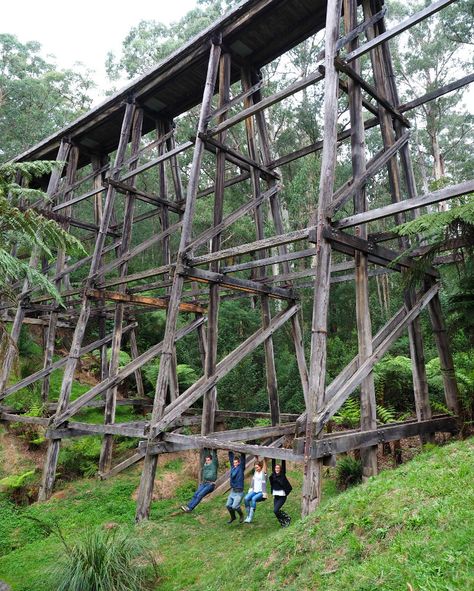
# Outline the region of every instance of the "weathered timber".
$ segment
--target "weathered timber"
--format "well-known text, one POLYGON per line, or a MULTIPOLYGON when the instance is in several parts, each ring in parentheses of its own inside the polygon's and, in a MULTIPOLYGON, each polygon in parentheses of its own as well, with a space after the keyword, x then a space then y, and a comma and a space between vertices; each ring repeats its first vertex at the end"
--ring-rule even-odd
POLYGON ((209 130, 208 136, 212 136, 217 134, 254 115, 258 112, 263 110, 278 102, 323 79, 324 75, 318 70, 299 80, 293 83, 286 88, 241 111, 241 112, 231 117, 209 130))
POLYGON ((221 287, 256 294, 263 294, 271 298, 287 300, 294 300, 298 299, 297 293, 289 289, 268 286, 261 282, 238 278, 234 277, 230 277, 221 273, 214 273, 210 271, 206 271, 190 267, 184 267, 180 272, 186 277, 191 278, 199 282, 212 283, 219 284, 221 287))
MULTIPOLYGON (((57 412, 52 424, 56 427, 65 422, 99 394, 112 387, 120 383, 139 368, 156 357, 162 352, 163 342, 160 342, 120 369, 116 375, 107 378, 76 399, 61 413, 57 412)), ((177 340, 189 334, 206 320, 202 317, 177 331, 175 336, 177 340)), ((58 410, 60 409, 58 404, 58 410)))
POLYGON ((367 82, 351 67, 340 58, 336 58, 335 61, 336 68, 340 71, 346 74, 381 105, 394 117, 395 117, 406 127, 410 127, 411 125, 409 121, 382 95, 378 92, 376 88, 367 82))
POLYGON ((345 55, 345 60, 349 62, 372 50, 379 45, 398 35, 404 31, 418 23, 452 3, 455 0, 439 0, 432 4, 417 13, 406 19, 388 31, 363 44, 357 49, 345 55))
MULTIPOLYGON (((157 297, 131 295, 123 293, 106 291, 95 289, 90 289, 86 292, 89 297, 100 300, 110 300, 118 302, 148 306, 161 309, 168 309, 169 301, 162 298, 155 298, 157 297)), ((179 311, 184 312, 203 313, 206 311, 204 307, 189 303, 179 303, 179 311)))
MULTIPOLYGON (((56 370, 62 367, 66 364, 68 358, 65 357, 61 359, 25 378, 4 390, 4 391, 0 396, 0 400, 1 400, 20 389, 28 386, 56 370)), ((103 345, 110 342, 113 338, 113 334, 109 334, 109 335, 90 344, 83 347, 79 350, 79 357, 101 347, 103 345)), ((123 333, 125 334, 137 326, 137 323, 133 323, 123 328, 123 333)))
POLYGON ((313 511, 320 502, 321 492, 321 471, 322 463, 310 457, 309 452, 315 434, 313 418, 322 407, 324 400, 326 365, 327 320, 329 298, 331 255, 331 245, 321 233, 326 223, 326 210, 334 190, 335 171, 337 158, 337 124, 338 74, 334 66, 334 60, 341 16, 342 0, 337 0, 326 7, 325 65, 324 140, 322 155, 318 207, 314 214, 317 237, 316 244, 317 254, 315 258, 316 270, 313 299, 313 316, 312 320, 308 391, 306 410, 308 417, 306 424, 306 431, 302 509, 303 517, 313 511))
MULTIPOLYGON (((341 231, 332 227, 326 227, 323 231, 324 236, 334 244, 338 244, 352 248, 360 252, 370 255, 369 260, 375 263, 378 259, 379 264, 386 264, 396 262, 398 268, 402 267, 407 268, 416 268, 416 263, 411 258, 405 257, 400 253, 358 237, 341 231)), ((439 277, 439 272, 429 266, 424 272, 436 278, 439 277)), ((346 252, 344 248, 343 252, 346 252)))
MULTIPOLYGON (((410 137, 410 133, 405 133, 387 150, 383 151, 380 156, 368 164, 364 173, 357 177, 347 184, 347 188, 335 197, 328 209, 327 216, 331 217, 354 195, 367 183, 367 181, 380 171, 387 163, 408 141, 410 137)), ((351 90, 351 95, 355 91, 351 90)))
POLYGON ((367 223, 376 220, 385 218, 401 212, 409 211, 443 201, 449 199, 470 193, 474 191, 474 180, 470 180, 458 184, 443 188, 443 189, 422 195, 413 199, 402 201, 344 218, 333 223, 336 228, 345 228, 367 223))
POLYGON ((400 323, 373 351, 373 353, 364 363, 360 364, 356 371, 329 401, 325 403, 324 407, 318 412, 314 419, 316 433, 320 433, 327 422, 339 409, 348 397, 354 390, 371 371, 373 367, 387 351, 412 320, 416 318, 434 296, 439 289, 439 285, 437 283, 429 289, 407 313, 400 323))
MULTIPOLYGON (((421 435, 438 432, 456 433, 458 429, 456 416, 443 416, 421 421, 414 421, 384 425, 375 429, 349 433, 327 434, 321 439, 314 441, 311 448, 311 455, 315 458, 320 458, 361 448, 376 446, 381 443, 421 435)), ((293 450, 297 456, 302 454, 304 450, 304 438, 295 439, 293 450)))
POLYGON ((453 91, 463 87, 473 82, 474 80, 474 72, 460 79, 450 83, 440 88, 427 93, 420 97, 409 102, 403 104, 398 107, 398 111, 402 113, 413 109, 453 91))
POLYGON ((260 250, 307 239, 313 227, 309 227, 303 229, 274 236, 269 238, 265 238, 257 241, 226 249, 205 255, 187 258, 187 263, 192 266, 196 265, 205 264, 214 261, 230 258, 260 250))

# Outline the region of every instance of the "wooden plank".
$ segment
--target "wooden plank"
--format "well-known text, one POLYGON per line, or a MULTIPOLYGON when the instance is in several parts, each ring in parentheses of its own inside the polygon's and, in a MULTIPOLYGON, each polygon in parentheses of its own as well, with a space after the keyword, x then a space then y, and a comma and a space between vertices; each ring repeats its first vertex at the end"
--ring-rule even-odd
MULTIPOLYGON (((414 421, 384 425, 376 429, 347 433, 326 434, 324 438, 314 441, 311 448, 311 455, 315 458, 321 458, 340 453, 346 453, 351 450, 376 446, 381 443, 437 432, 447 432, 454 433, 458 432, 457 418, 453 416, 443 416, 421 421, 414 421)), ((302 454, 304 449, 304 439, 294 439, 293 449, 296 455, 302 454)))
POLYGON ((410 123, 382 94, 378 92, 376 88, 367 82, 351 67, 341 59, 336 57, 335 60, 335 65, 338 70, 346 74, 390 113, 394 117, 395 117, 406 127, 411 127, 410 123))
MULTIPOLYGON (((211 449, 224 449, 247 454, 252 454, 261 457, 302 462, 303 456, 294 454, 292 450, 267 446, 245 444, 214 439, 208 436, 191 436, 172 433, 163 434, 163 440, 167 442, 181 445, 186 449, 206 448, 211 449)), ((161 453, 161 447, 158 443, 157 451, 155 451, 152 444, 147 447, 148 453, 161 453)))
POLYGON ((260 259, 257 259, 243 263, 227 266, 222 268, 222 273, 226 274, 239 271, 251 269, 263 266, 268 266, 280 263, 314 256, 316 251, 315 248, 308 249, 294 252, 287 252, 281 255, 277 255, 260 259))
POLYGON ((105 480, 117 475, 118 474, 129 467, 137 463, 145 457, 146 450, 140 450, 128 458, 106 472, 101 474, 100 479, 105 480))
POLYGON ((299 305, 294 305, 279 314, 272 319, 270 325, 266 330, 262 328, 257 331, 217 364, 215 373, 208 378, 202 377, 182 394, 178 399, 166 407, 163 417, 159 419, 152 429, 152 436, 154 437, 164 429, 175 419, 179 416, 186 410, 206 392, 233 369, 241 360, 263 343, 266 338, 277 330, 299 310, 299 305))
POLYGON ((376 220, 385 218, 401 212, 409 211, 473 192, 474 190, 474 180, 470 180, 441 189, 440 190, 425 194, 415 198, 395 203, 351 216, 338 221, 334 222, 334 227, 339 228, 345 228, 367 223, 376 220))
POLYGON ((298 295, 293 290, 289 289, 268 286, 260 282, 232 277, 219 273, 214 273, 210 271, 206 271, 189 267, 183 267, 181 272, 185 277, 192 278, 196 281, 207 283, 215 283, 224 288, 256 294, 263 294, 275 299, 294 300, 298 299, 298 295))
POLYGON ((238 256, 266 248, 270 248, 303 240, 308 238, 312 227, 282 234, 233 247, 204 255, 188 258, 187 263, 191 266, 205 264, 214 261, 238 256))
POLYGON ((166 152, 162 155, 138 167, 133 171, 120 176, 118 180, 121 182, 123 182, 134 176, 159 164, 166 161, 183 152, 193 146, 195 142, 188 141, 177 146, 172 150, 166 152))
POLYGON ((405 133, 390 147, 382 152, 380 156, 368 164, 365 172, 347 183, 347 187, 333 200, 328 209, 327 216, 331 217, 358 191, 365 185, 368 180, 377 174, 400 149, 407 144, 410 137, 410 133, 405 133))
MULTIPOLYGON (((132 304, 137 304, 162 309, 168 309, 169 301, 165 299, 147 296, 138 296, 117 292, 113 292, 95 289, 89 289, 87 292, 88 297, 100 300, 108 300, 132 304)), ((202 313, 206 311, 203 307, 194 304, 186 303, 179 303, 179 309, 181 312, 202 313)))
POLYGON ((383 34, 378 36, 362 45, 357 49, 349 53, 345 57, 346 61, 351 61, 357 58, 404 31, 444 8, 453 2, 455 0, 438 0, 400 23, 388 31, 383 34))
POLYGON ((243 110, 239 113, 229 118, 223 122, 209 130, 208 137, 215 135, 227 129, 249 117, 296 93, 313 84, 325 78, 318 70, 299 80, 291 84, 287 87, 276 93, 243 110))
POLYGON ((364 363, 360 364, 355 373, 349 378, 316 415, 314 421, 316 433, 320 433, 327 422, 339 409, 353 391, 372 370, 375 365, 399 337, 408 324, 413 321, 428 304, 440 288, 437 283, 421 296, 419 300, 394 329, 374 350, 372 355, 364 363))
MULTIPOLYGON (((0 396, 0 400, 17 391, 22 388, 26 387, 56 370, 62 367, 66 364, 68 357, 63 357, 63 358, 21 380, 15 384, 7 388, 0 396)), ((112 333, 81 348, 79 352, 79 357, 99 348, 112 340, 113 335, 112 333)), ((123 328, 123 333, 125 334, 137 326, 137 323, 133 323, 123 328)))
MULTIPOLYGON (((124 366, 119 371, 115 376, 107 378, 73 401, 64 411, 58 412, 60 408, 58 405, 58 410, 53 422, 54 427, 57 427, 66 421, 97 396, 109 388, 120 383, 130 375, 137 369, 160 354, 163 347, 163 341, 151 347, 137 358, 124 366)), ((190 333, 206 320, 202 317, 194 321, 176 332, 176 339, 178 340, 190 333)))
POLYGON ((438 89, 429 92, 418 98, 403 104, 398 107, 400 113, 406 112, 442 96, 469 84, 474 81, 474 72, 462 78, 452 82, 438 89))

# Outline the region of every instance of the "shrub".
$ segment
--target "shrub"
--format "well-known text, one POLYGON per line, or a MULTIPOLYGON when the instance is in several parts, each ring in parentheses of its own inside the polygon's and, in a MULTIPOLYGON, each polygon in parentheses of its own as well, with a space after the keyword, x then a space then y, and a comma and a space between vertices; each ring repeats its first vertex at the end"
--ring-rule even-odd
MULTIPOLYGON (((154 563, 143 542, 129 533, 118 529, 107 530, 97 529, 87 533, 84 539, 67 548, 53 574, 54 584, 54 590, 61 591, 143 591, 147 582, 150 578, 150 568, 154 563)), ((156 568, 153 577, 156 578, 156 568)))
POLYGON ((353 457, 349 455, 338 461, 336 468, 336 483, 339 489, 344 490, 350 486, 358 484, 362 482, 362 464, 360 460, 357 460, 353 457))
POLYGON ((76 477, 92 477, 97 471, 97 465, 100 454, 101 446, 101 441, 100 437, 92 436, 88 436, 72 441, 61 449, 58 465, 58 470, 61 474, 62 480, 70 480, 76 477))
POLYGON ((4 492, 10 500, 17 504, 22 505, 28 504, 32 502, 36 499, 38 488, 35 476, 35 470, 31 470, 21 474, 8 476, 0 480, 0 491, 4 492))

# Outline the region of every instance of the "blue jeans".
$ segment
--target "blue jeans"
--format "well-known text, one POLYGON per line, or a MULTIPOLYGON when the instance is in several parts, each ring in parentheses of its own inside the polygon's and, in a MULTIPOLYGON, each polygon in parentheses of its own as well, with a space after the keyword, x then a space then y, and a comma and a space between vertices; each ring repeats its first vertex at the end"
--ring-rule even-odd
POLYGON ((263 493, 261 492, 257 492, 251 491, 253 492, 250 492, 246 495, 244 500, 245 506, 247 510, 251 507, 256 510, 256 503, 263 500, 263 493))
POLYGON ((201 483, 196 491, 193 496, 191 500, 187 505, 190 510, 193 510, 201 501, 204 497, 213 491, 215 487, 215 483, 201 483))
POLYGON ((244 497, 244 492, 235 492, 232 488, 231 491, 229 495, 226 503, 226 507, 235 510, 239 508, 242 501, 243 495, 244 497))

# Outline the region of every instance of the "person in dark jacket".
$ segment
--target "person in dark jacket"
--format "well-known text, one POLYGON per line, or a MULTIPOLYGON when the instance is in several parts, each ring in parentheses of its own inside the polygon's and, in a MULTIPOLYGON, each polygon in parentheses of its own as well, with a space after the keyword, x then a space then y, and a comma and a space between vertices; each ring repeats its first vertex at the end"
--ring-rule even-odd
POLYGON ((272 472, 269 478, 272 494, 274 498, 274 513, 279 522, 282 527, 288 527, 291 521, 291 517, 282 510, 282 507, 286 501, 288 496, 292 490, 292 487, 286 476, 286 460, 282 461, 281 465, 276 463, 274 459, 272 459, 272 472))
POLYGON ((209 450, 205 450, 205 458, 201 474, 201 481, 197 489, 189 503, 186 505, 182 505, 181 508, 184 512, 190 512, 200 503, 203 498, 214 490, 218 471, 218 460, 216 450, 207 451, 209 450))
POLYGON ((231 490, 226 505, 230 515, 229 524, 233 522, 236 518, 236 513, 239 515, 240 523, 242 523, 244 518, 240 507, 244 494, 244 478, 246 458, 244 453, 239 457, 234 456, 233 452, 229 450, 230 470, 230 484, 231 490))

